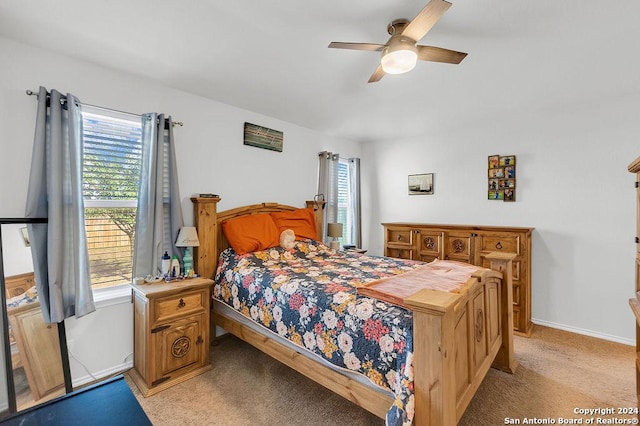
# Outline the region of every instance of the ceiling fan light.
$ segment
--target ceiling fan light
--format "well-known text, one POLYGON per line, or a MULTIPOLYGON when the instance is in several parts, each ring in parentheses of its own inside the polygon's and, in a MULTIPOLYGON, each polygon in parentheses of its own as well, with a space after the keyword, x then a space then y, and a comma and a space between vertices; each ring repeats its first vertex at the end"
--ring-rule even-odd
POLYGON ((416 66, 417 60, 417 53, 410 50, 398 50, 393 52, 388 53, 382 57, 381 62, 382 67, 385 73, 390 74, 401 74, 412 70, 416 66))
POLYGON ((413 41, 401 36, 392 39, 388 46, 382 50, 381 65, 385 73, 390 74, 400 74, 405 73, 411 70, 416 66, 417 60, 417 49, 413 41))

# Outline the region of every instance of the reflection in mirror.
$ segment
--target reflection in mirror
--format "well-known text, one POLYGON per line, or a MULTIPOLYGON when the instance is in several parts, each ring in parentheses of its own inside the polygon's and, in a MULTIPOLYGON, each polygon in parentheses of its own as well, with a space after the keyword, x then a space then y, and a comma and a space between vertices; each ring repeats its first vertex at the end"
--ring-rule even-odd
MULTIPOLYGON (((0 368, 0 420, 6 416, 10 413, 9 406, 8 384, 8 380, 6 372, 9 368, 0 368)), ((3 339, 0 345, 0 349, 2 349, 0 353, 0 359, 1 363, 0 365, 4 366, 6 365, 4 345, 4 332, 5 328, 4 323, 4 316, 0 316, 0 326, 3 331, 2 334, 3 339)))
MULTIPOLYGON (((5 281, 6 312, 8 318, 12 376, 16 398, 16 406, 19 411, 61 395, 65 394, 64 379, 58 337, 57 324, 45 324, 41 311, 35 284, 29 237, 26 224, 1 224, 3 265, 5 281)), ((4 411, 4 407, 8 407, 7 377, 3 377, 3 389, 0 393, 0 410, 4 411)))

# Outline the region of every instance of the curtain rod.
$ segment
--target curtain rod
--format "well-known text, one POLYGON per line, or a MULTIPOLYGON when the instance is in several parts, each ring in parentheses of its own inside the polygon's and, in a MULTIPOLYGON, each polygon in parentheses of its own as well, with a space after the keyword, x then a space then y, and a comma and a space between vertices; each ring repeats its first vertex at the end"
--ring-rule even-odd
MULTIPOLYGON (((139 116, 141 116, 141 114, 132 113, 130 112, 113 109, 100 106, 98 106, 86 103, 82 103, 84 104, 91 107, 117 112, 121 113, 134 115, 139 116)), ((38 96, 38 93, 33 91, 27 88, 26 93, 26 94, 30 96, 38 96)), ((183 122, 177 121, 172 121, 172 125, 175 126, 184 126, 183 122)))

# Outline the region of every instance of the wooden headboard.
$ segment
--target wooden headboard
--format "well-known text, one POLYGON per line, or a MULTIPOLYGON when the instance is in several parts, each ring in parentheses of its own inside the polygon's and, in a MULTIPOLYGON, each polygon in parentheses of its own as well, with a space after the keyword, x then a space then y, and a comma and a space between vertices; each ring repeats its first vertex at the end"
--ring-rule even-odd
POLYGON ((29 272, 27 273, 5 277, 6 295, 7 299, 20 295, 24 293, 30 288, 35 285, 34 276, 34 272, 29 272))
MULTIPOLYGON (((190 199, 194 206, 194 224, 197 230, 200 247, 194 247, 194 257, 195 269, 199 275, 208 278, 214 278, 220 253, 229 247, 220 225, 224 220, 254 214, 296 210, 302 207, 297 207, 268 202, 240 207, 217 213, 217 203, 221 201, 219 197, 194 197, 190 199)), ((323 201, 306 201, 306 207, 314 209, 317 235, 322 236, 323 209, 322 209, 323 201)))

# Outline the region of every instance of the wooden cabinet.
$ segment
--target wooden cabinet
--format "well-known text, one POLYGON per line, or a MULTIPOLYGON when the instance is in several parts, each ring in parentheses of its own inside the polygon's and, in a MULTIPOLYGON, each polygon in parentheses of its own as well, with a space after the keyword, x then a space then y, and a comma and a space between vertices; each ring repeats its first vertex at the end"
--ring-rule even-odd
POLYGON ((14 367, 23 366, 33 399, 37 401, 46 397, 64 394, 64 380, 57 325, 45 323, 39 302, 34 302, 26 305, 7 310, 9 322, 18 350, 18 361, 14 360, 14 367))
POLYGON ((57 324, 46 324, 34 289, 30 289, 35 285, 33 272, 23 274, 5 277, 7 300, 7 314, 9 325, 9 337, 11 346, 12 362, 13 369, 23 368, 33 401, 22 401, 17 408, 21 409, 26 405, 31 405, 35 401, 41 402, 45 398, 49 399, 64 394, 64 381, 57 324))
POLYGON ((628 166, 629 172, 636 174, 636 181, 635 185, 636 189, 636 235, 635 239, 636 247, 635 272, 635 296, 628 301, 636 318, 636 391, 639 403, 638 406, 640 409, 640 292, 640 207, 640 190, 639 186, 640 178, 640 156, 628 166))
POLYGON ((492 252, 514 253, 516 257, 513 262, 514 331, 529 336, 532 330, 531 313, 531 235, 534 228, 463 225, 425 224, 418 223, 383 223, 385 236, 384 255, 386 256, 430 262, 436 259, 459 261, 489 268, 489 262, 485 257, 492 252))
POLYGON ((209 354, 210 335, 209 330, 210 302, 210 289, 213 281, 209 279, 196 278, 168 283, 133 285, 134 319, 134 368, 131 372, 131 377, 145 397, 153 394, 211 369, 209 354))

